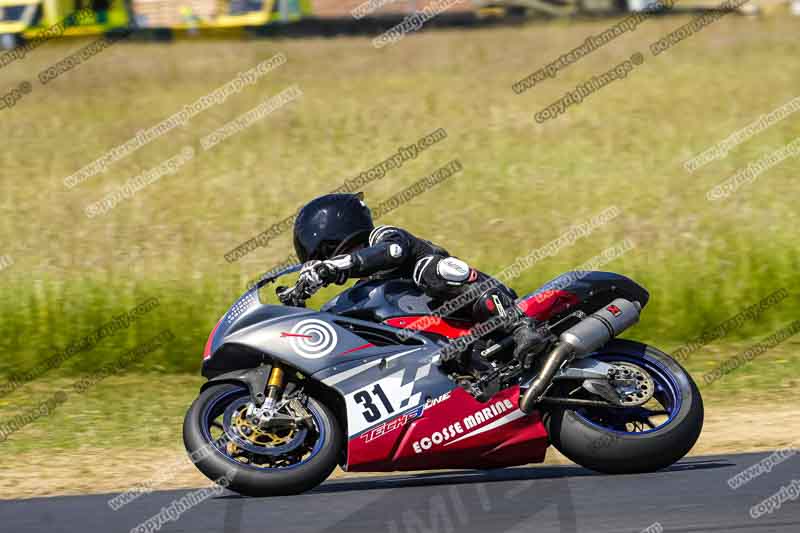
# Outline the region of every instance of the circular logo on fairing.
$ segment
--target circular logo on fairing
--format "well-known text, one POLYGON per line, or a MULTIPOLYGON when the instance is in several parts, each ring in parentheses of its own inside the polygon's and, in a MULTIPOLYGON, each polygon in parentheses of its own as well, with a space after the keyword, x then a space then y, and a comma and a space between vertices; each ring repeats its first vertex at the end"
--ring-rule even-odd
POLYGON ((303 357, 313 359, 321 358, 331 353, 337 344, 338 340, 336 331, 330 325, 323 321, 316 319, 309 319, 298 322, 293 328, 288 336, 290 344, 296 353, 303 357))

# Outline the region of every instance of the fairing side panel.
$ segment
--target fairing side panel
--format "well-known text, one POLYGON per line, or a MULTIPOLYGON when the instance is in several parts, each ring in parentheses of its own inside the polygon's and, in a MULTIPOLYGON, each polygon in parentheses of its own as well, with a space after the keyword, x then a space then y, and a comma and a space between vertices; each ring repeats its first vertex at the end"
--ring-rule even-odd
MULTIPOLYGON (((238 359, 240 353, 256 354, 264 361, 280 361, 297 369, 338 392, 344 400, 348 441, 347 468, 351 470, 373 470, 384 471, 441 468, 473 468, 505 466, 542 461, 547 445, 546 433, 538 414, 524 415, 518 408, 519 388, 504 390, 483 405, 454 383, 434 362, 443 343, 417 334, 405 344, 374 345, 366 339, 362 328, 377 328, 391 337, 397 333, 397 328, 324 312, 261 304, 256 293, 252 291, 245 294, 220 321, 211 336, 204 365, 204 375, 234 370, 230 363, 243 364, 246 359, 238 359)), ((437 331, 444 336, 454 336, 466 328, 451 326, 452 331, 437 331)), ((407 304, 407 312, 423 311, 407 304)))
POLYGON ((489 468, 519 465, 543 461, 548 444, 548 436, 538 412, 527 415, 518 409, 519 387, 513 387, 499 393, 486 403, 480 403, 460 387, 453 387, 442 395, 432 397, 428 402, 349 438, 347 471, 393 471, 456 468, 489 468))
POLYGON ((365 358, 333 366, 311 376, 339 392, 344 399, 347 410, 347 435, 352 438, 387 421, 420 408, 428 398, 441 395, 453 388, 454 384, 433 361, 438 352, 439 344, 430 343, 420 346, 394 347, 391 352, 386 350, 377 357, 365 358))
POLYGON ((334 389, 345 398, 348 442, 346 469, 353 471, 385 471, 454 468, 484 468, 516 465, 542 461, 548 444, 547 433, 537 412, 527 416, 518 409, 519 388, 515 387, 502 391, 486 403, 481 403, 453 382, 434 361, 439 347, 435 344, 403 350, 393 355, 337 365, 311 376, 334 389))

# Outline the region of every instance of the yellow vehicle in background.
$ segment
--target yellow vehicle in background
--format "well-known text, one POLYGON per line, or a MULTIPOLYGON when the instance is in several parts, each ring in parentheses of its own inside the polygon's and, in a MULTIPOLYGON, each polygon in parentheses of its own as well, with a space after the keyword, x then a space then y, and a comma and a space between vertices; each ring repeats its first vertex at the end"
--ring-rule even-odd
POLYGON ((130 19, 125 0, 82 1, 78 0, 0 0, 0 41, 4 48, 13 48, 23 40, 30 40, 37 37, 50 38, 66 35, 88 35, 104 33, 114 29, 128 28, 130 19), (70 15, 84 8, 80 17, 70 15))
POLYGON ((289 22, 296 21, 311 14, 311 0, 131 0, 130 4, 135 28, 167 28, 175 30, 186 30, 247 27, 259 27, 274 22, 289 22))
POLYGON ((311 0, 0 0, 0 43, 5 48, 12 48, 27 40, 61 36, 102 34, 129 29, 136 30, 170 30, 180 32, 198 32, 204 30, 245 28, 256 28, 275 22, 287 22, 296 21, 311 14, 311 0))

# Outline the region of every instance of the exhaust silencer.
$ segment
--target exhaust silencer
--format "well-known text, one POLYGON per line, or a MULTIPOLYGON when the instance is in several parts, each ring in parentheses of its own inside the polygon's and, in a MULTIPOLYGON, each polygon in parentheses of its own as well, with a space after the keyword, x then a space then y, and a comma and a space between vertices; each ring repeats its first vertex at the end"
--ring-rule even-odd
POLYGON ((641 305, 637 302, 632 302, 626 299, 618 298, 560 335, 560 341, 573 347, 573 356, 580 357, 592 352, 605 344, 611 339, 637 323, 640 317, 641 305))
POLYGON ((562 333, 559 338, 560 342, 546 357, 539 373, 530 383, 519 403, 520 409, 528 414, 545 393, 557 371, 568 358, 575 357, 582 357, 600 348, 613 338, 638 322, 640 317, 641 305, 637 302, 632 302, 626 299, 618 298, 572 327, 562 333))

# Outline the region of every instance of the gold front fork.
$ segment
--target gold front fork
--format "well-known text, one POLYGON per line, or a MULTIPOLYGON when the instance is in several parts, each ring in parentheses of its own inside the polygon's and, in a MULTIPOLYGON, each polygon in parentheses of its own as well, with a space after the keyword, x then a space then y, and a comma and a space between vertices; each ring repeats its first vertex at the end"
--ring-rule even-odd
POLYGON ((267 397, 264 403, 264 408, 269 409, 273 409, 284 388, 284 370, 277 364, 272 368, 267 385, 267 397))

